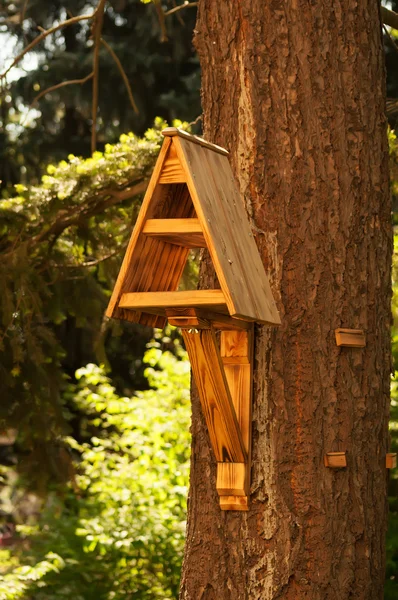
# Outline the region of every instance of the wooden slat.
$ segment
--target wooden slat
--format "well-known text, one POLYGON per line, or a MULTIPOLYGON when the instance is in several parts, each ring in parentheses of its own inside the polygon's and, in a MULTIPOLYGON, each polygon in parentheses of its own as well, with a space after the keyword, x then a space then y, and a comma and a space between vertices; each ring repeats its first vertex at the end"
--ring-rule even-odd
POLYGON ((187 175, 187 183, 199 219, 202 225, 205 239, 222 288, 224 292, 230 315, 270 324, 280 324, 280 320, 265 271, 250 227, 243 202, 237 189, 227 157, 195 144, 179 136, 175 141, 178 156, 187 175))
MULTIPOLYGON (((234 331, 221 331, 220 353, 232 401, 242 437, 243 444, 248 457, 245 467, 244 487, 245 495, 249 496, 250 488, 251 453, 252 409, 252 380, 253 348, 253 324, 249 331, 232 330, 234 331)), ((227 503, 220 501, 221 510, 247 510, 248 501, 243 508, 240 499, 242 494, 232 492, 227 503)), ((228 477, 223 475, 222 466, 217 479, 217 490, 220 496, 226 496, 219 490, 228 489, 228 477)))
POLYGON ((118 305, 122 308, 138 310, 158 307, 162 308, 183 307, 195 307, 208 306, 220 310, 226 310, 225 299, 222 290, 187 290, 189 291, 166 292, 159 291, 153 292, 132 292, 123 294, 118 305))
POLYGON ((211 326, 210 321, 204 319, 197 315, 197 309, 193 308, 166 308, 165 313, 168 319, 169 324, 178 327, 188 329, 209 329, 211 326))
POLYGON ((168 242, 174 244, 188 248, 204 248, 206 245, 201 226, 198 219, 193 218, 191 219, 148 219, 145 224, 143 230, 144 235, 158 238, 168 242))
POLYGON ((335 330, 335 334, 336 342, 337 346, 352 347, 366 347, 366 342, 365 335, 363 330, 339 328, 335 330))
POLYGON ((217 462, 229 462, 244 463, 247 459, 247 454, 244 448, 241 434, 233 406, 215 337, 214 331, 210 329, 193 333, 183 330, 183 336, 197 387, 210 438, 217 462))
POLYGON ((397 453, 387 453, 386 456, 386 467, 387 469, 391 469, 396 468, 397 464, 397 453))
POLYGON ((163 165, 162 171, 159 179, 159 183, 179 183, 186 182, 186 177, 185 173, 177 156, 175 148, 172 142, 170 146, 169 151, 163 165))
POLYGON ((242 320, 232 318, 223 314, 214 312, 205 308, 171 308, 164 311, 171 325, 178 326, 182 328, 188 328, 192 327, 201 328, 209 328, 210 324, 215 330, 229 330, 246 331, 252 328, 252 324, 242 320))

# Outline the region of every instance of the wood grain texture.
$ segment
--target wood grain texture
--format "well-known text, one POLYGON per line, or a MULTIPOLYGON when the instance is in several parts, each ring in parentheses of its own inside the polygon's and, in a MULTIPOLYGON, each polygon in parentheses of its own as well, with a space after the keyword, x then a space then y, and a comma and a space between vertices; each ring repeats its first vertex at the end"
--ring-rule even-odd
POLYGON ((186 182, 186 177, 185 173, 177 156, 175 148, 173 143, 171 143, 165 160, 163 164, 162 170, 159 179, 159 183, 181 183, 186 182))
MULTIPOLYGON (((228 385, 242 437, 243 442, 248 458, 246 463, 244 489, 248 498, 250 491, 251 461, 252 408, 253 368, 253 349, 254 333, 252 325, 249 331, 221 331, 220 338, 220 353, 228 385)), ((225 510, 243 510, 241 503, 237 494, 234 499, 232 494, 227 505, 220 503, 220 509, 225 510)), ((246 508, 249 503, 247 497, 246 508)))
POLYGON ((347 453, 344 451, 340 452, 329 452, 325 454, 324 459, 324 466, 331 468, 343 468, 347 466, 347 453))
POLYGON ((339 328, 335 330, 336 345, 346 347, 358 347, 362 348, 366 346, 366 340, 365 335, 363 330, 349 329, 339 328))
POLYGON ((248 512, 248 500, 247 496, 238 496, 235 495, 231 496, 219 496, 219 504, 222 511, 239 511, 248 512))
POLYGON ((144 235, 161 239, 167 242, 188 248, 204 248, 206 245, 202 231, 202 228, 198 219, 148 219, 145 223, 143 230, 144 235))
POLYGON ((187 174, 187 183, 199 219, 202 225, 205 239, 220 283, 225 295, 230 315, 269 324, 280 325, 280 319, 247 217, 242 200, 237 190, 227 157, 213 152, 209 149, 195 144, 179 137, 176 142, 177 154, 187 174))
POLYGON ((193 374, 198 391, 212 446, 217 462, 229 462, 244 463, 247 459, 247 452, 244 446, 240 429, 236 416, 216 341, 214 330, 201 330, 196 333, 190 333, 183 329, 183 337, 189 357, 193 374))
POLYGON ((180 307, 184 308, 195 307, 208 306, 218 310, 221 312, 226 311, 225 299, 222 290, 186 290, 188 291, 165 292, 161 291, 151 292, 132 292, 123 294, 118 305, 123 309, 142 310, 149 308, 154 309, 159 308, 163 309, 162 314, 165 308, 180 307))
POLYGON ((216 487, 217 491, 220 496, 247 496, 247 491, 245 479, 246 479, 246 469, 247 465, 244 463, 217 462, 217 474, 216 487))

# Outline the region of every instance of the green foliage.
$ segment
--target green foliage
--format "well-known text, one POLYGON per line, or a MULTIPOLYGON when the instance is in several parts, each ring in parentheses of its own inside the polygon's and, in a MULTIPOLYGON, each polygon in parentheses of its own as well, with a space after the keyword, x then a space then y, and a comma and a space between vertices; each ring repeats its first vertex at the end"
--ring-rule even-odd
POLYGON ((106 331, 103 315, 120 263, 121 258, 141 201, 141 195, 130 196, 149 177, 158 153, 162 137, 160 131, 166 124, 158 118, 153 129, 148 130, 142 139, 130 134, 121 136, 119 143, 106 146, 104 153, 96 152, 89 160, 71 156, 57 165, 50 165, 39 186, 17 186, 18 196, 0 202, 0 280, 2 292, 0 302, 0 427, 19 427, 18 445, 24 450, 19 468, 29 474, 34 469, 47 473, 62 481, 68 474, 60 471, 59 444, 53 442, 65 431, 67 413, 60 392, 65 384, 65 375, 71 375, 82 364, 99 356, 104 360, 103 342, 106 331), (71 346, 72 341, 80 347, 71 346))
POLYGON ((36 525, 18 527, 22 542, 14 556, 3 551, 3 566, 0 571, 0 600, 19 598, 41 600, 72 598, 79 600, 102 600, 128 598, 140 600, 165 600, 177 598, 184 536, 190 444, 189 423, 189 364, 185 353, 178 344, 174 354, 161 351, 156 340, 145 354, 146 375, 152 388, 129 398, 119 396, 100 367, 91 363, 77 372, 77 383, 69 385, 66 393, 84 417, 81 421, 80 443, 71 436, 64 440, 75 456, 75 473, 67 489, 48 495, 36 525))

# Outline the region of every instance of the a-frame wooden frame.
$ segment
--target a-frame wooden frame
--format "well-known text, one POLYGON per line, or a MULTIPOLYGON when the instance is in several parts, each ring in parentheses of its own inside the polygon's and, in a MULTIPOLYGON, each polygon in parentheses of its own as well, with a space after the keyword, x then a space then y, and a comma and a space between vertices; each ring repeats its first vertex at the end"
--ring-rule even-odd
POLYGON ((138 217, 107 311, 108 316, 162 328, 168 318, 170 324, 181 326, 218 467, 216 484, 222 510, 247 510, 250 482, 251 425, 253 349, 253 322, 279 326, 280 320, 265 271, 254 240, 243 203, 234 181, 226 150, 174 128, 163 131, 165 138, 138 217), (190 248, 208 248, 221 288, 212 290, 177 291, 190 248))

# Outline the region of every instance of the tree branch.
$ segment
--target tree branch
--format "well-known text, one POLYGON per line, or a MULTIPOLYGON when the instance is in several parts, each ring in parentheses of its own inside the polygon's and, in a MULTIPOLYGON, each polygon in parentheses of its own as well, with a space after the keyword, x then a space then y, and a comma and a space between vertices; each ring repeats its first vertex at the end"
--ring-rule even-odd
POLYGON ((165 14, 161 5, 161 4, 160 0, 153 0, 153 2, 158 18, 161 31, 161 35, 160 40, 162 43, 167 41, 168 39, 167 32, 165 24, 165 14))
POLYGON ((93 72, 85 77, 80 79, 70 80, 64 81, 47 88, 38 94, 33 100, 29 107, 29 109, 41 98, 45 95, 60 88, 70 85, 77 84, 84 84, 93 77, 93 72))
POLYGON ((45 30, 21 51, 13 61, 9 67, 0 75, 0 79, 4 79, 11 69, 19 63, 25 55, 27 53, 39 43, 49 35, 65 27, 81 21, 91 19, 95 16, 96 12, 95 10, 92 14, 86 15, 80 15, 64 21, 49 29, 45 30))
POLYGON ((398 30, 398 14, 391 10, 387 9, 387 8, 382 6, 381 8, 381 12, 382 22, 386 25, 390 26, 394 29, 398 30))
POLYGON ((132 93, 131 87, 126 74, 120 61, 116 54, 112 48, 105 40, 101 38, 101 42, 108 51, 114 60, 117 66, 125 84, 132 107, 135 113, 138 114, 139 112, 132 93))
POLYGON ((96 10, 95 20, 93 23, 93 37, 94 41, 93 62, 93 86, 92 109, 92 121, 91 144, 91 153, 94 153, 96 149, 97 132, 96 131, 98 107, 98 96, 99 66, 99 51, 103 21, 104 11, 106 0, 100 0, 96 10))
POLYGON ((21 26, 24 20, 27 7, 29 0, 25 0, 20 14, 20 22, 21 26))
POLYGON ((198 2, 188 2, 187 0, 181 5, 177 6, 174 8, 164 13, 164 16, 168 16, 177 12, 185 8, 192 7, 196 7, 198 4, 198 2))

